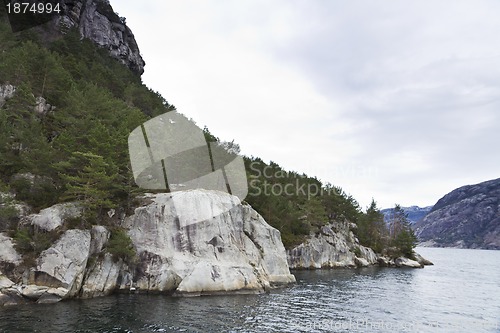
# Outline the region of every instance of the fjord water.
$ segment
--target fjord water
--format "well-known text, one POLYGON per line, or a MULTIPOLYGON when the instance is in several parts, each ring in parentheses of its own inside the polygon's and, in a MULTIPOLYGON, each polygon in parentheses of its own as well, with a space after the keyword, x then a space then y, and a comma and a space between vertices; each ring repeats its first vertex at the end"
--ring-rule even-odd
POLYGON ((436 264, 422 269, 403 269, 377 268, 312 271, 296 271, 297 285, 263 295, 241 295, 185 298, 175 298, 157 295, 124 294, 90 300, 74 300, 52 305, 33 305, 0 309, 0 332, 229 332, 496 332, 500 332, 500 251, 420 248, 419 252, 436 264))

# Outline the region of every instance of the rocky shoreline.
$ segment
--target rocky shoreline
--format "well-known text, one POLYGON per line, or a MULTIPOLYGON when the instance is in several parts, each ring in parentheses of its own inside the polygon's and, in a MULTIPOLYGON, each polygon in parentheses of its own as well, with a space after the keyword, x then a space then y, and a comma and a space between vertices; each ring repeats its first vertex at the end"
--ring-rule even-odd
POLYGON ((352 232, 352 223, 340 222, 322 227, 320 232, 302 244, 288 251, 284 249, 279 231, 269 226, 259 214, 248 205, 240 202, 238 198, 221 192, 198 190, 142 196, 142 205, 136 208, 133 215, 116 217, 132 242, 135 253, 134 259, 130 261, 115 258, 109 251, 110 227, 94 226, 91 230, 65 229, 70 219, 78 215, 78 208, 73 204, 60 204, 22 218, 22 223, 47 231, 64 230, 58 240, 42 253, 29 265, 16 250, 14 239, 0 233, 0 306, 34 303, 53 303, 72 298, 91 298, 109 295, 115 292, 143 292, 162 293, 175 296, 198 296, 205 295, 263 293, 275 288, 289 285, 296 281, 291 269, 350 268, 371 266, 419 268, 431 263, 417 255, 415 260, 404 258, 389 259, 375 254, 372 249, 361 246, 352 232))
POLYGON ((296 247, 287 251, 287 257, 288 263, 291 269, 317 269, 366 267, 374 265, 382 267, 393 267, 422 268, 427 265, 433 265, 430 261, 425 259, 417 253, 414 254, 412 259, 401 257, 394 258, 376 253, 370 248, 360 245, 352 230, 356 229, 355 225, 346 221, 341 222, 337 222, 321 227, 320 232, 311 236, 308 240, 296 247))
MULTIPOLYGON (((51 303, 70 298, 88 298, 105 296, 117 291, 133 291, 165 293, 177 296, 193 296, 226 293, 263 293, 272 288, 286 285, 295 282, 295 277, 290 273, 279 231, 268 225, 261 216, 248 205, 241 203, 238 198, 221 192, 196 190, 167 194, 150 195, 142 198, 143 204, 130 216, 120 218, 121 227, 126 231, 133 245, 135 256, 131 263, 114 257, 109 252, 110 227, 95 226, 90 230, 69 229, 65 231, 51 247, 41 253, 32 265, 26 266, 21 256, 16 251, 13 240, 5 235, 0 234, 2 245, 0 252, 0 306, 27 303, 51 303)), ((46 231, 64 228, 68 217, 74 216, 74 205, 66 204, 52 207, 33 215, 26 216, 23 221, 46 231)))

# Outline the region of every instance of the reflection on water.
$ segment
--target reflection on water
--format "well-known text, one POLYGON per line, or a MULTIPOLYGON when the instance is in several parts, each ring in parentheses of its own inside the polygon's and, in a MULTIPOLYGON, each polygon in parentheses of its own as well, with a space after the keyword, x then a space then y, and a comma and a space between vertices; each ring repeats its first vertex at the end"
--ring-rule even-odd
POLYGON ((264 295, 252 295, 176 298, 159 295, 116 295, 109 297, 83 301, 77 300, 51 305, 34 305, 0 309, 0 332, 500 332, 500 251, 487 251, 440 249, 419 249, 423 255, 434 261, 436 265, 422 269, 390 269, 373 267, 364 269, 312 271, 296 271, 297 282, 295 286, 264 295))

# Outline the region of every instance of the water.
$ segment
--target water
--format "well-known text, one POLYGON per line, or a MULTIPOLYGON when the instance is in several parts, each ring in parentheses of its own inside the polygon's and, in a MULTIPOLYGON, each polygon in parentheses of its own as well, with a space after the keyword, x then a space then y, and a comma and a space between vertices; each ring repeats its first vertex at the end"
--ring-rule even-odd
POLYGON ((373 268, 350 270, 307 271, 294 272, 298 282, 295 286, 264 295, 227 296, 184 298, 173 298, 160 295, 120 295, 84 301, 75 300, 52 305, 33 305, 9 308, 0 308, 0 332, 208 332, 475 332, 500 332, 500 251, 493 251, 421 248, 419 252, 434 262, 436 266, 430 266, 423 269, 393 269, 373 268))

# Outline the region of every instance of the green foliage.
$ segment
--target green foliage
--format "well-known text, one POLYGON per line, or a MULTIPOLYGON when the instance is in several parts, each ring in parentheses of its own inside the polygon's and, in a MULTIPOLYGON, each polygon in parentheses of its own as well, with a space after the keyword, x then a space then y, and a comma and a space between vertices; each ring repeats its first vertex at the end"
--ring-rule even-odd
POLYGON ((118 261, 120 259, 127 263, 131 263, 133 260, 136 254, 132 241, 124 229, 117 228, 113 230, 112 229, 110 238, 107 244, 107 252, 113 255, 114 260, 118 261))
POLYGON ((109 199, 111 195, 110 191, 113 189, 117 170, 105 162, 103 157, 90 153, 77 152, 73 152, 68 161, 60 162, 54 167, 61 171, 60 176, 65 183, 65 191, 60 199, 71 201, 77 201, 81 203, 83 208, 83 219, 87 222, 95 221, 99 215, 102 215, 104 209, 108 209, 114 207, 113 202, 109 199))
POLYGON ((0 204, 0 232, 7 231, 17 224, 19 218, 18 216, 19 214, 16 208, 10 205, 8 205, 0 204))
POLYGON ((393 213, 393 215, 390 221, 390 226, 391 246, 395 247, 398 251, 398 254, 411 258, 413 254, 413 249, 418 245, 418 240, 412 228, 408 219, 407 215, 401 207, 400 205, 396 204, 393 213))
POLYGON ((54 242, 56 242, 60 235, 57 231, 48 232, 38 231, 37 232, 34 228, 22 227, 14 231, 12 236, 15 242, 15 247, 18 252, 28 257, 36 258, 45 250, 49 248, 54 242))
POLYGON ((418 245, 418 240, 411 227, 403 229, 399 234, 397 234, 392 244, 401 251, 402 255, 411 259, 413 255, 413 249, 418 245))
POLYGON ((357 257, 361 257, 362 255, 361 249, 359 247, 355 247, 353 250, 353 252, 357 257))
MULTIPOLYGON (((129 133, 148 119, 176 109, 158 93, 145 86, 137 75, 108 55, 108 51, 97 47, 89 40, 82 40, 77 29, 68 29, 62 38, 52 42, 43 41, 31 32, 12 34, 4 16, 0 12, 0 84, 13 84, 17 89, 16 94, 0 110, 0 180, 10 186, 20 200, 26 201, 36 209, 42 209, 62 200, 81 201, 84 208, 84 217, 70 222, 76 227, 85 228, 102 219, 106 210, 114 206, 130 207, 137 190, 131 171, 127 142, 129 133), (43 97, 56 109, 42 115, 33 112, 36 97, 43 97), (29 172, 42 181, 31 182, 15 176, 29 172)), ((276 162, 264 163, 260 158, 245 158, 250 191, 247 200, 270 224, 280 230, 285 247, 291 247, 300 243, 310 234, 319 232, 322 226, 334 220, 347 220, 359 224, 364 244, 383 247, 383 232, 374 227, 376 218, 369 213, 363 214, 356 200, 341 189, 304 174, 283 170, 276 162)), ((115 231, 107 249, 117 258, 128 259, 133 257, 131 244, 123 231, 115 231)), ((20 246, 29 250, 34 237, 45 237, 20 231, 18 238, 20 246)), ((100 1, 97 9, 117 22, 122 21, 105 1, 100 1)), ((205 127, 204 134, 207 141, 221 141, 205 127)), ((3 211, 5 221, 10 219, 13 211, 3 211)), ((232 141, 225 148, 238 148, 232 141)))
MULTIPOLYGON (((341 189, 327 184, 325 185, 317 179, 293 172, 286 171, 274 162, 264 163, 260 158, 246 158, 245 163, 249 185, 249 194, 245 200, 260 213, 268 223, 280 231, 284 245, 288 248, 295 246, 304 241, 305 237, 311 233, 317 233, 322 226, 334 220, 347 219, 356 222, 361 213, 357 202, 350 196, 344 193, 341 189)), ((206 130, 206 137, 213 136, 206 130)))
POLYGON ((48 178, 36 177, 32 180, 28 179, 25 177, 15 177, 10 183, 11 188, 16 195, 16 199, 26 203, 35 209, 39 209, 50 206, 58 202, 58 192, 53 182, 48 178))
MULTIPOLYGON (((54 42, 42 45, 26 34, 12 34, 4 18, 0 16, 0 84, 13 84, 17 92, 0 109, 0 179, 12 188, 19 200, 25 201, 36 209, 42 209, 62 200, 84 200, 89 213, 95 218, 102 213, 102 209, 118 205, 125 205, 136 192, 130 166, 127 141, 129 133, 147 119, 175 108, 157 93, 144 86, 139 77, 88 40, 81 40, 78 30, 70 30, 61 38, 54 42), (35 97, 43 96, 56 109, 44 115, 34 113, 35 97), (90 158, 87 164, 78 165, 75 160, 74 152, 80 152, 90 158), (15 176, 24 173, 30 173, 44 182, 31 182, 15 176), (100 156, 91 159, 91 155, 100 156)), ((103 11, 111 8, 103 4, 103 11)))
POLYGON ((14 234, 13 238, 15 242, 15 244, 16 250, 23 254, 29 252, 33 250, 32 241, 32 236, 28 229, 18 229, 14 234))
POLYGON ((0 232, 7 231, 11 230, 17 223, 19 219, 19 214, 17 210, 14 205, 14 200, 10 194, 10 188, 7 186, 0 180, 0 232))
POLYGON ((365 214, 361 216, 357 224, 358 227, 356 231, 356 235, 362 245, 372 248, 376 253, 381 253, 388 244, 388 232, 383 215, 378 208, 375 201, 373 199, 365 214))

